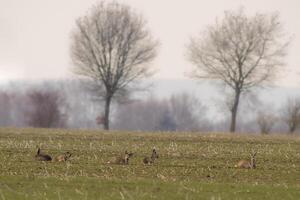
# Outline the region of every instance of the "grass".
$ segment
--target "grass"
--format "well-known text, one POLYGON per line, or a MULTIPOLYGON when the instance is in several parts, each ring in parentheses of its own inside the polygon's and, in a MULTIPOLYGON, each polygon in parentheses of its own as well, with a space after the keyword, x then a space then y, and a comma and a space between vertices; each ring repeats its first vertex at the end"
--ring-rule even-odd
POLYGON ((248 136, 224 134, 154 133, 140 133, 60 130, 56 129, 17 129, 1 128, 0 133, 0 181, 0 199, 118 199, 255 199, 300 199, 300 138, 284 136, 248 136), (37 145, 41 147, 43 152, 53 156, 68 151, 73 153, 71 160, 65 163, 51 162, 39 162, 34 160, 37 145), (233 168, 239 159, 248 159, 251 150, 257 150, 257 169, 251 170, 233 168), (129 164, 125 166, 105 163, 113 156, 118 155, 126 150, 131 151, 135 153, 129 164), (143 166, 142 161, 144 156, 149 156, 154 145, 158 152, 159 158, 153 166, 143 166))

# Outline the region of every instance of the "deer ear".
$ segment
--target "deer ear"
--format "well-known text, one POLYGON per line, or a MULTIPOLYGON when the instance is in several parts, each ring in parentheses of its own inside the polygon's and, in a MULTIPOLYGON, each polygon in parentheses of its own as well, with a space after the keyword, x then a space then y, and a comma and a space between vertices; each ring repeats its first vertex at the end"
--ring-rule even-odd
POLYGON ((70 152, 66 152, 65 155, 69 157, 72 155, 70 152))

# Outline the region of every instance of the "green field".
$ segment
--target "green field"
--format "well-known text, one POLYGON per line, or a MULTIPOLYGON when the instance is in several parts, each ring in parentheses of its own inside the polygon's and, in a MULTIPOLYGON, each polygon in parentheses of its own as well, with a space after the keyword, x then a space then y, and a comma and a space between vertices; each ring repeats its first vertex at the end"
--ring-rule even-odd
POLYGON ((0 130, 0 199, 155 199, 256 199, 300 199, 300 138, 283 136, 247 136, 224 134, 146 133, 79 131, 48 129, 4 129, 0 130), (70 150, 74 154, 67 163, 34 161, 37 146, 41 147, 43 152, 53 156, 70 150), (237 169, 233 166, 241 159, 247 159, 252 150, 257 151, 257 169, 237 169), (120 154, 126 150, 135 152, 128 165, 116 165, 105 163, 112 157, 120 154), (149 156, 153 147, 155 146, 160 157, 153 166, 144 166, 141 161, 145 156, 149 156))

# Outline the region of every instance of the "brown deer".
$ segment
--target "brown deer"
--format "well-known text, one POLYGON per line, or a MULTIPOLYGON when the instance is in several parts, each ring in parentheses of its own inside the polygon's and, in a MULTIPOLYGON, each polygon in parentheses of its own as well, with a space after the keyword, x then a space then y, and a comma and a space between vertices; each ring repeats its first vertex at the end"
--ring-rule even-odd
POLYGON ((143 159, 143 163, 146 165, 147 163, 149 165, 154 163, 155 159, 159 158, 158 157, 158 155, 155 148, 152 150, 152 153, 151 157, 146 157, 143 159))
POLYGON ((133 156, 133 153, 128 153, 126 150, 124 155, 123 155, 111 158, 107 163, 110 164, 116 164, 125 165, 129 164, 129 158, 133 156))
POLYGON ((256 161, 255 157, 257 153, 256 151, 255 153, 251 153, 250 156, 250 161, 248 160, 241 160, 234 166, 237 168, 253 169, 257 168, 256 167, 256 161))
POLYGON ((40 148, 38 148, 38 150, 35 156, 35 159, 38 161, 51 161, 52 160, 51 156, 50 156, 46 154, 42 154, 40 148))
POLYGON ((60 162, 64 162, 68 160, 72 155, 70 152, 67 152, 63 154, 56 157, 55 160, 56 161, 60 162))

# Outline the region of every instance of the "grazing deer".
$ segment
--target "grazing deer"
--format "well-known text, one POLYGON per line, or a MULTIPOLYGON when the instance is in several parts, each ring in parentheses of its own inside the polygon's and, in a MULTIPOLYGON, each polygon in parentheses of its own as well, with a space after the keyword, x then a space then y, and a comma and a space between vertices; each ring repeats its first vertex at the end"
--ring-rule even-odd
POLYGON ((109 164, 116 164, 125 165, 129 164, 129 158, 133 156, 133 153, 129 153, 126 151, 125 150, 125 154, 121 156, 115 157, 114 157, 107 162, 109 164))
POLYGON ((35 159, 38 161, 51 161, 52 160, 51 156, 45 154, 41 154, 40 149, 39 147, 38 150, 35 156, 35 159))
POLYGON ((255 157, 257 153, 258 152, 252 153, 250 155, 250 161, 248 160, 241 160, 237 163, 238 164, 234 166, 237 168, 253 169, 257 168, 256 167, 256 162, 255 157))
POLYGON ((67 152, 63 154, 56 157, 55 160, 56 161, 60 162, 64 162, 68 160, 72 155, 70 152, 67 152))
POLYGON ((143 159, 143 163, 146 165, 147 163, 149 165, 154 163, 155 159, 159 158, 158 157, 158 155, 155 149, 155 147, 152 151, 152 153, 151 157, 146 157, 143 159))

